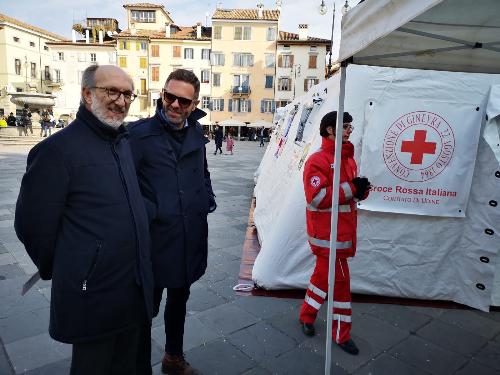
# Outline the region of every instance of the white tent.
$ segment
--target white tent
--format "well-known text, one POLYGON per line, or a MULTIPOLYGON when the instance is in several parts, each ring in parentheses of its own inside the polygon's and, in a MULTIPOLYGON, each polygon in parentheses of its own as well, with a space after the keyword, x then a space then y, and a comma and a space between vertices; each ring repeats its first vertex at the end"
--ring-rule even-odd
POLYGON ((481 126, 473 178, 465 218, 446 218, 359 210, 358 253, 351 263, 352 291, 363 293, 414 298, 449 300, 486 310, 492 305, 500 305, 500 264, 497 260, 500 244, 500 209, 497 204, 500 199, 499 107, 500 63, 500 2, 493 0, 466 1, 462 0, 432 0, 364 1, 349 12, 343 20, 339 57, 342 67, 338 74, 287 106, 287 115, 280 120, 261 164, 255 193, 257 204, 254 214, 261 244, 261 251, 254 265, 253 279, 260 286, 271 289, 306 287, 315 261, 308 248, 305 230, 305 202, 303 193, 301 165, 310 152, 319 147, 318 123, 323 115, 332 110, 343 112, 345 92, 345 108, 354 116, 355 130, 351 138, 355 146, 358 159, 364 151, 364 136, 373 120, 367 103, 386 103, 397 100, 416 101, 430 101, 434 106, 443 103, 456 103, 457 107, 475 104, 485 116, 481 126), (282 136, 284 132, 297 133, 302 120, 298 114, 314 100, 323 99, 320 106, 312 111, 304 127, 315 130, 304 135, 303 144, 282 136))

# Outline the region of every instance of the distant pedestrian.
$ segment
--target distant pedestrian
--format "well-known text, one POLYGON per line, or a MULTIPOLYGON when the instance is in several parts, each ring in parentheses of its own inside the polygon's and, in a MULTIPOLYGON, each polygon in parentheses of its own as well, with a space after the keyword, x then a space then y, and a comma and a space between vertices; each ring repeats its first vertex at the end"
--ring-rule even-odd
POLYGON ((21 122, 20 121, 21 127, 25 128, 23 130, 26 136, 28 135, 28 129, 30 130, 31 134, 33 134, 32 121, 31 116, 32 118, 32 114, 27 103, 25 103, 22 111, 21 122))
POLYGON ((264 135, 265 135, 264 131, 265 131, 263 126, 259 131, 259 138, 260 142, 259 147, 264 147, 264 135))
POLYGON ((214 137, 216 148, 214 154, 215 155, 216 155, 218 150, 220 151, 220 154, 222 154, 223 133, 223 132, 220 126, 216 125, 215 130, 214 137))
POLYGON ((47 108, 41 111, 41 129, 40 136, 46 137, 48 133, 51 134, 51 125, 52 127, 51 119, 51 115, 47 108))
POLYGON ((7 122, 8 126, 16 126, 16 122, 17 122, 16 118, 13 114, 13 112, 10 112, 9 117, 8 115, 7 122))
POLYGON ((226 150, 228 153, 229 151, 232 156, 233 154, 234 140, 230 133, 228 133, 226 137, 226 150))

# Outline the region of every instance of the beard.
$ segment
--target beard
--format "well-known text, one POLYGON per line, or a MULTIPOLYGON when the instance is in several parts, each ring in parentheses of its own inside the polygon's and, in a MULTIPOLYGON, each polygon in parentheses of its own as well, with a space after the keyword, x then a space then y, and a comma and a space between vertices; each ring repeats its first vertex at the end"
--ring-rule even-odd
POLYGON ((101 102, 97 97, 93 91, 91 94, 92 95, 91 112, 103 123, 116 129, 122 125, 128 111, 127 109, 118 107, 115 103, 111 103, 107 105, 101 102), (106 107, 111 107, 114 112, 112 112, 106 107))

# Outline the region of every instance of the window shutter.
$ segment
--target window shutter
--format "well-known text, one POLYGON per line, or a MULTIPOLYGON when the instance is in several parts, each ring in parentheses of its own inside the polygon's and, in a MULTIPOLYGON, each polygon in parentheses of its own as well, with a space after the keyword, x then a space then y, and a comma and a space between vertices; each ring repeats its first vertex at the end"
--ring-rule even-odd
POLYGON ((319 79, 317 77, 314 81, 314 83, 315 85, 319 83, 319 79))
POLYGON ((265 109, 265 101, 263 100, 261 100, 260 112, 263 113, 264 113, 265 109))
POLYGON ((309 68, 314 69, 317 67, 317 56, 315 55, 310 55, 309 58, 309 68))
POLYGON ((248 108, 248 112, 251 112, 251 100, 247 100, 248 108))
POLYGON ((232 99, 228 99, 228 112, 232 112, 232 104, 233 100, 232 99))
POLYGON ((282 59, 282 55, 279 55, 278 58, 278 67, 282 67, 283 63, 282 59))
POLYGON ((275 113, 276 108, 276 104, 275 101, 271 101, 271 109, 272 113, 275 113))
POLYGON ((136 50, 139 51, 140 49, 140 42, 138 41, 135 42, 136 48, 136 50))
POLYGON ((288 91, 292 91, 293 83, 292 79, 290 77, 289 82, 289 84, 288 91))
POLYGON ((294 55, 290 55, 290 64, 292 68, 294 64, 294 55))
POLYGON ((308 90, 308 86, 307 88, 308 84, 308 79, 304 79, 304 92, 307 92, 308 90))
POLYGON ((213 109, 213 100, 212 98, 209 102, 208 108, 211 112, 213 109))
POLYGON ((221 111, 224 111, 224 99, 221 99, 221 107, 220 105, 221 111))
POLYGON ((219 55, 221 56, 221 64, 219 65, 224 66, 225 64, 225 55, 223 54, 219 55))

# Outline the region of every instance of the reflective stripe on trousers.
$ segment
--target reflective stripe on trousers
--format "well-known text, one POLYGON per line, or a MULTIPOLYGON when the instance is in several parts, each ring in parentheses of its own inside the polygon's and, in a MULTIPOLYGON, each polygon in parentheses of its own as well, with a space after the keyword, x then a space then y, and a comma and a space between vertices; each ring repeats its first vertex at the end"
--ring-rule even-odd
MULTIPOLYGON (((313 245, 326 248, 330 248, 330 242, 329 240, 325 240, 319 239, 312 237, 308 236, 310 237, 308 239, 312 246, 313 245)), ((350 249, 352 246, 352 241, 345 241, 341 242, 337 241, 336 244, 336 248, 339 249, 350 249)))

